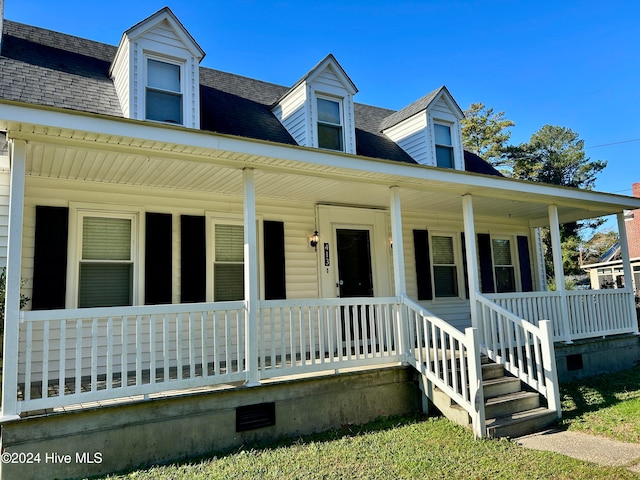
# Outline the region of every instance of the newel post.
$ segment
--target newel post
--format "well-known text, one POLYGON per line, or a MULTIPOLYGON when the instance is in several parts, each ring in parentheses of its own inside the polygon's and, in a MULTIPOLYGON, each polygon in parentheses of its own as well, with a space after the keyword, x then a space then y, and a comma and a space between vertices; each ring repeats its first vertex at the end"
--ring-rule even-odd
POLYGON ((26 141, 14 139, 10 141, 10 188, 9 219, 5 299, 4 339, 3 352, 4 359, 2 385, 2 416, 3 420, 18 418, 17 392, 18 378, 20 297, 21 269, 25 180, 26 141))
POLYGON ((480 353, 480 339, 478 329, 471 327, 465 328, 465 334, 467 339, 467 343, 473 351, 468 353, 467 357, 469 377, 469 399, 473 407, 472 425, 475 438, 482 438, 486 436, 486 425, 485 406, 482 377, 482 369, 480 353))
POLYGON ((245 328, 246 384, 251 385, 259 385, 258 356, 258 295, 257 238, 254 170, 246 167, 243 171, 244 190, 244 269, 246 314, 245 321, 245 328))
POLYGON ((546 395, 549 409, 557 412, 557 417, 561 419, 562 413, 560 395, 554 344, 553 340, 554 336, 552 324, 549 320, 541 320, 539 323, 539 328, 541 332, 541 352, 543 364, 546 390, 546 395))

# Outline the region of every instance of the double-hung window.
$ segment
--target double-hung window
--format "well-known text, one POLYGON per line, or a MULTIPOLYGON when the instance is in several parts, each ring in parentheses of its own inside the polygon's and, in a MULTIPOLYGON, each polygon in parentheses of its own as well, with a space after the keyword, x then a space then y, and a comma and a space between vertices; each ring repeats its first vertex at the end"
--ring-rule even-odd
POLYGON ((321 148, 339 151, 344 151, 344 145, 342 119, 341 102, 336 100, 318 97, 317 101, 318 121, 317 119, 318 142, 318 147, 321 148))
POLYGON ((79 225, 81 229, 80 242, 80 252, 78 286, 78 307, 128 306, 133 304, 133 293, 135 252, 134 245, 135 217, 131 215, 108 215, 96 214, 87 212, 79 215, 79 225))
POLYGON ((516 292, 515 269, 512 254, 511 240, 504 238, 492 238, 492 252, 496 286, 496 293, 516 292))
POLYGON ((454 152, 452 139, 451 126, 439 123, 434 123, 435 144, 436 158, 436 163, 438 167, 447 168, 454 168, 454 152))
POLYGON ((244 228, 242 224, 214 223, 214 264, 213 275, 214 301, 232 301, 244 299, 244 228))
POLYGON ((181 67, 179 64, 147 58, 146 110, 146 119, 170 123, 183 124, 183 100, 181 74, 181 67))
POLYGON ((457 268, 455 258, 455 245, 453 236, 434 235, 431 237, 432 251, 433 275, 434 291, 436 297, 458 297, 458 281, 457 268))

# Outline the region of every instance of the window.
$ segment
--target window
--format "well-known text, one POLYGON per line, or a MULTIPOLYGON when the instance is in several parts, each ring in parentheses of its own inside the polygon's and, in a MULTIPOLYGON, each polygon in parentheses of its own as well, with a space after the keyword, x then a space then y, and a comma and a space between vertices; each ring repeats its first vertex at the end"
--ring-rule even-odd
POLYGON ((516 292, 515 277, 515 269, 512 257, 511 245, 511 241, 508 239, 492 238, 492 253, 497 293, 516 292))
POLYGON ((146 119, 170 123, 182 124, 183 99, 181 87, 181 65, 161 61, 149 58, 147 62, 146 114, 146 119))
POLYGON ((431 239, 432 244, 434 291, 435 289, 435 297, 458 297, 458 287, 457 270, 454 251, 454 239, 450 236, 439 236, 433 235, 431 239))
POLYGON ((216 223, 214 229, 214 301, 232 301, 244 299, 244 225, 216 223))
POLYGON ((452 136, 450 126, 437 123, 434 123, 436 158, 437 167, 448 168, 454 168, 454 160, 452 136))
POLYGON ((102 216, 88 213, 80 215, 81 239, 79 270, 78 297, 78 307, 124 306, 133 305, 133 288, 134 252, 133 243, 134 219, 130 216, 102 216))
POLYGON ((317 98, 318 122, 318 147, 321 148, 339 151, 343 151, 343 134, 341 109, 339 101, 332 100, 324 98, 317 98))

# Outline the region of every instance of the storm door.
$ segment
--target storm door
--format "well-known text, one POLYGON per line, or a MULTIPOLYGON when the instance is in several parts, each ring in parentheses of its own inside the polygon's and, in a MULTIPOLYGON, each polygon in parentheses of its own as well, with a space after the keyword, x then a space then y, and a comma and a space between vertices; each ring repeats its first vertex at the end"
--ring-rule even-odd
MULTIPOLYGON (((336 229, 337 258, 339 279, 338 284, 340 298, 367 297, 374 297, 371 255, 370 231, 361 229, 336 229)), ((345 346, 350 345, 354 348, 358 347, 363 354, 365 348, 370 348, 371 333, 375 326, 372 314, 367 307, 350 306, 341 308, 342 326, 342 341, 345 346)))

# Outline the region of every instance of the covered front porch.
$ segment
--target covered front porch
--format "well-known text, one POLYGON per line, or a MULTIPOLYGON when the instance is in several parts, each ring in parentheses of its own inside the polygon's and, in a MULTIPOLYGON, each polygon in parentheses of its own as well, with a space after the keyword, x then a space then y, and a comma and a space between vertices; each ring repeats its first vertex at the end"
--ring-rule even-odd
POLYGON ((470 415, 478 437, 485 433, 480 355, 484 353, 546 398, 550 409, 559 412, 552 342, 638 332, 631 288, 604 292, 567 292, 559 275, 556 292, 547 292, 537 227, 550 226, 556 271, 561 271, 559 223, 617 213, 624 238, 623 208, 638 207, 638 200, 441 169, 279 145, 176 128, 170 143, 162 129, 93 118, 102 134, 91 133, 67 117, 65 130, 20 123, 9 125, 11 176, 2 412, 5 423, 37 411, 53 411, 96 402, 139 401, 167 392, 209 388, 235 388, 299 377, 395 365, 411 365, 431 384, 445 392, 470 415), (84 218, 126 218, 131 228, 129 305, 81 307, 82 281, 84 218), (32 278, 36 267, 39 207, 64 209, 69 230, 61 307, 19 310, 21 278, 32 278), (151 304, 150 213, 164 215, 170 227, 169 301, 151 304), (510 250, 510 263, 490 263, 489 276, 507 273, 513 284, 513 293, 482 293, 481 269, 487 260, 477 246, 478 233, 510 250), (267 273, 275 246, 266 240, 265 221, 282 223, 283 288, 273 295, 267 273), (220 224, 241 227, 241 258, 218 260, 215 247, 220 224), (202 218, 202 269, 185 266, 191 251, 182 248, 195 229, 186 229, 184 218, 202 218), (219 296, 220 272, 241 271, 241 299, 221 300, 219 296), (350 237, 364 254, 358 263, 345 263, 339 251, 349 243, 339 236, 350 237), (345 290, 346 272, 355 269, 361 290, 345 290), (418 280, 427 268, 430 282, 426 288, 418 280), (198 290, 202 276, 202 298, 184 296, 198 290), (417 242, 425 238, 426 257, 417 242))

